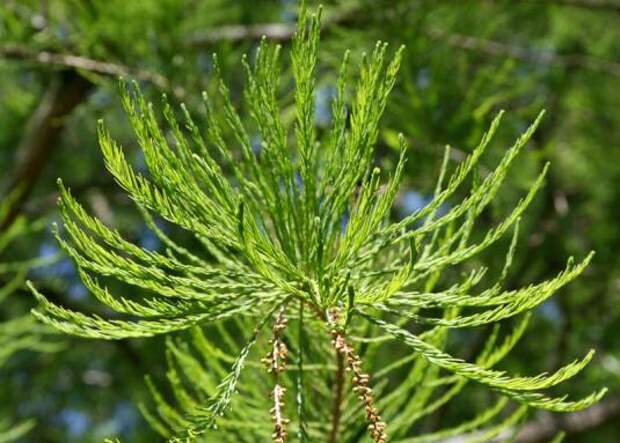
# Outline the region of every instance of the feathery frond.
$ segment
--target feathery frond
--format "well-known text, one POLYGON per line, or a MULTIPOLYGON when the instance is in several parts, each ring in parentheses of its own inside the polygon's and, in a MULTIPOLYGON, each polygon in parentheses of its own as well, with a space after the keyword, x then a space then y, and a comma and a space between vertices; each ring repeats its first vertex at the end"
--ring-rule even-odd
POLYGON ((561 412, 585 409, 602 397, 604 390, 574 401, 542 392, 577 375, 592 359, 592 352, 552 373, 529 376, 511 376, 494 368, 516 344, 525 329, 524 315, 582 273, 593 255, 576 264, 571 258, 564 271, 548 281, 509 291, 502 287, 515 251, 519 220, 543 184, 548 164, 506 217, 477 240, 471 235, 478 219, 498 193, 510 169, 540 123, 543 112, 506 152, 497 166, 484 178, 471 180, 502 119, 501 111, 472 152, 450 175, 447 151, 432 203, 397 222, 388 221, 406 164, 407 141, 400 135, 400 155, 389 177, 373 165, 379 126, 404 53, 401 47, 389 61, 385 42, 363 56, 357 79, 350 89, 348 54, 344 57, 333 105, 333 124, 326 137, 320 137, 313 124, 321 10, 312 15, 302 8, 290 56, 294 75, 295 123, 285 124, 279 108, 281 48, 262 40, 253 61, 242 60, 247 78, 245 96, 250 122, 236 110, 225 82, 218 77, 216 97, 205 95, 206 126, 200 126, 183 106, 179 122, 174 109, 164 101, 163 125, 153 105, 145 101, 136 86, 122 89, 122 101, 149 169, 147 174, 135 170, 101 121, 99 125, 99 140, 107 168, 139 208, 166 248, 165 252, 143 250, 87 213, 60 181, 60 205, 67 237, 56 236, 64 251, 72 257, 92 295, 123 317, 110 319, 74 312, 52 303, 32 287, 41 304, 33 315, 64 332, 86 337, 112 339, 152 336, 191 328, 191 342, 168 340, 168 375, 176 400, 173 406, 150 381, 157 412, 145 412, 153 427, 173 441, 205 439, 217 431, 218 441, 284 441, 288 434, 310 441, 359 441, 367 430, 372 441, 431 441, 486 425, 492 435, 517 422, 529 407, 561 412), (446 404, 472 381, 490 388, 498 397, 465 424, 422 437, 415 437, 416 422, 446 404), (447 285, 455 268, 512 234, 502 275, 482 290, 486 269, 478 269, 447 285), (448 353, 448 338, 451 329, 491 325, 498 325, 473 364, 448 353), (190 233, 204 249, 199 252, 177 243, 154 224, 152 213, 190 233), (113 279, 147 292, 145 296, 112 294, 96 277, 113 279), (513 317, 520 318, 514 330, 498 345, 500 322, 513 317), (269 353, 269 360, 275 376, 267 374, 253 355, 269 353), (467 196, 442 214, 438 212, 471 183, 467 196), (398 359, 384 355, 383 347, 408 351, 398 359), (387 380, 396 371, 406 376, 396 388, 387 380), (269 345, 265 324, 275 324, 269 345), (284 368, 279 366, 285 354, 294 360, 284 368), (246 331, 254 331, 242 342, 238 337, 246 331), (206 335, 215 328, 217 339, 206 335), (253 373, 244 379, 245 368, 253 373))

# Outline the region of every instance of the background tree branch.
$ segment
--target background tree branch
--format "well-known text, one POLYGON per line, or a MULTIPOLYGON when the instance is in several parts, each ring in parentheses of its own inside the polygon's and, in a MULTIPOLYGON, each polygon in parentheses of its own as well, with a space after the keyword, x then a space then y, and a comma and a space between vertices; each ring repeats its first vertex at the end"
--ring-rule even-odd
MULTIPOLYGON (((608 398, 585 410, 566 414, 557 414, 541 413, 538 417, 522 426, 514 440, 509 440, 517 443, 537 443, 551 440, 559 432, 563 431, 569 434, 574 434, 588 431, 612 420, 620 417, 620 396, 608 398)), ((443 443, 463 443, 478 435, 482 434, 486 431, 465 434, 446 439, 443 443)), ((497 443, 511 438, 516 428, 509 428, 491 441, 497 443)))
POLYGON ((620 13, 620 2, 613 0, 521 0, 523 1, 547 4, 555 4, 563 6, 570 6, 584 8, 593 10, 610 11, 620 13))
POLYGON ((94 84, 74 70, 62 70, 54 77, 47 89, 40 103, 30 118, 26 126, 23 137, 17 149, 14 165, 11 176, 5 186, 6 194, 15 190, 18 194, 6 218, 2 222, 0 229, 4 228, 12 223, 20 212, 54 150, 59 146, 59 140, 64 127, 66 117, 88 96, 94 84))
POLYGON ((160 74, 142 69, 134 69, 118 63, 103 61, 81 56, 47 51, 34 51, 24 45, 8 44, 0 47, 0 56, 6 59, 19 60, 47 65, 52 65, 75 70, 81 70, 103 75, 117 77, 129 77, 148 82, 153 84, 161 89, 172 93, 178 98, 183 98, 185 91, 179 87, 173 87, 168 79, 160 74))
POLYGON ((614 61, 604 60, 586 55, 580 54, 559 54, 549 51, 541 51, 521 46, 503 43, 492 40, 454 33, 450 33, 446 31, 436 28, 432 28, 427 31, 431 37, 442 40, 453 47, 465 50, 470 50, 482 52, 493 56, 508 57, 535 63, 581 68, 616 76, 620 76, 620 63, 614 61))
MULTIPOLYGON (((291 40, 295 34, 296 28, 295 24, 283 23, 262 23, 264 24, 244 25, 225 25, 206 30, 195 34, 188 41, 189 45, 199 47, 212 45, 224 42, 231 43, 236 43, 249 40, 257 40, 265 37, 272 41, 285 42, 291 40)), ((360 11, 360 4, 353 4, 335 11, 324 18, 321 25, 321 32, 324 33, 334 26, 346 24, 350 20, 360 11)))
POLYGON ((170 82, 162 75, 141 69, 137 70, 115 63, 102 61, 80 56, 44 51, 36 52, 23 45, 9 44, 0 47, 0 57, 10 60, 15 60, 55 66, 62 68, 54 77, 46 91, 41 102, 27 123, 24 135, 17 149, 13 170, 8 180, 3 186, 6 194, 18 190, 18 195, 7 217, 0 222, 0 228, 10 225, 20 212, 50 157, 57 147, 66 119, 71 113, 88 95, 95 85, 79 71, 85 71, 108 76, 118 77, 125 76, 152 83, 160 89, 171 92, 178 98, 183 98, 185 94, 183 88, 171 86, 170 82))
MULTIPOLYGON (((530 62, 580 68, 615 76, 620 76, 620 62, 606 60, 583 54, 560 54, 550 51, 537 50, 530 48, 456 33, 452 33, 436 28, 430 28, 427 32, 431 37, 445 41, 449 45, 459 49, 477 51, 494 56, 509 57, 530 62)), ((226 42, 235 43, 248 40, 255 40, 265 37, 273 41, 285 42, 292 39, 296 28, 292 25, 284 23, 265 23, 252 25, 227 25, 215 28, 196 34, 190 38, 189 44, 193 46, 203 46, 226 42)), ((322 31, 325 32, 335 25, 342 25, 352 18, 359 9, 350 8, 333 15, 323 23, 322 31)), ((592 0, 591 3, 600 7, 604 4, 610 7, 614 4, 600 2, 592 0)), ((581 2, 568 0, 561 3, 574 5, 581 2)))

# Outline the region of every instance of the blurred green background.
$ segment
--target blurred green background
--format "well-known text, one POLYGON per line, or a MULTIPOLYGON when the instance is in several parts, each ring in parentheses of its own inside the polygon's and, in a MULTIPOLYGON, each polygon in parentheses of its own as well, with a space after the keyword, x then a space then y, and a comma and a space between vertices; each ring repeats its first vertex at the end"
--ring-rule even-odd
MULTIPOLYGON (((427 203, 445 144, 453 146, 451 161, 458 163, 470 151, 498 110, 507 109, 507 117, 484 163, 492 166, 542 107, 548 114, 486 218, 490 225, 524 191, 546 161, 553 162, 546 186, 527 214, 509 286, 525 285, 558 273, 569 256, 584 257, 592 248, 598 252, 587 273, 536 311, 534 323, 506 366, 524 374, 552 368, 581 355, 590 346, 598 350, 595 362, 564 391, 584 394, 605 385, 611 393, 588 414, 569 419, 533 413, 527 418, 533 434, 520 442, 549 441, 544 429, 567 429, 569 442, 620 442, 620 65, 620 2, 609 0, 494 0, 448 1, 406 0, 326 0, 318 92, 316 96, 316 125, 328 127, 338 61, 347 47, 356 61, 379 40, 407 47, 404 64, 383 124, 377 161, 389 164, 397 157, 396 134, 403 132, 412 145, 405 179, 393 217, 398 218, 427 203)), ((17 188, 21 191, 10 217, 56 220, 56 177, 61 177, 86 207, 140 245, 155 249, 160 246, 105 170, 96 140, 96 120, 102 117, 137 166, 142 161, 117 95, 118 76, 138 81, 144 92, 156 103, 162 93, 200 115, 200 92, 212 88, 212 53, 216 52, 236 102, 240 100, 244 74, 239 60, 244 52, 251 55, 263 33, 288 47, 299 4, 291 0, 2 0, 0 7, 0 191, 4 195, 17 188)), ((37 419, 37 425, 22 442, 99 442, 115 435, 128 442, 159 442, 135 406, 146 397, 143 375, 149 372, 163 377, 162 339, 106 342, 63 337, 64 349, 51 355, 22 351, 0 370, 0 416, 37 419)), ((101 312, 101 306, 89 297, 69 260, 63 257, 50 266, 34 269, 29 277, 56 302, 82 311, 101 312)), ((58 250, 50 228, 16 242, 0 261, 53 256, 58 250)), ((25 312, 34 304, 24 289, 0 306, 0 321, 25 312)), ((435 414, 434 423, 455 422, 468 411, 467 397, 435 414)), ((504 255, 499 248, 477 259, 490 264, 504 255)), ((464 357, 476 346, 475 337, 465 337, 464 357)), ((285 119, 292 103, 289 89, 283 96, 285 119)), ((286 70, 282 84, 290 84, 292 76, 286 70)))

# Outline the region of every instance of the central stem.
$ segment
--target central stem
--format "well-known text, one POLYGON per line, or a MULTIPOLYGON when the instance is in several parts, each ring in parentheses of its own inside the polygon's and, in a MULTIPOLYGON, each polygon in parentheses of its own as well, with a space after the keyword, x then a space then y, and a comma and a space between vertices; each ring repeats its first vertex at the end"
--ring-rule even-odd
POLYGON ((345 377, 345 373, 344 356, 340 353, 336 351, 337 361, 337 369, 334 387, 334 399, 332 413, 332 425, 329 439, 329 443, 338 443, 338 434, 342 412, 342 402, 345 377))

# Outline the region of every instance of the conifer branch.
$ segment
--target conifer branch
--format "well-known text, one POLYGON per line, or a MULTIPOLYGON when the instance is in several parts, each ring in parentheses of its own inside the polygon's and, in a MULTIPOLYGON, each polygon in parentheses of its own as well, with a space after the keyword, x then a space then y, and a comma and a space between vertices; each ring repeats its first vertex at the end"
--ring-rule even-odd
POLYGON ((479 176, 480 162, 501 122, 501 111, 470 155, 452 171, 445 156, 431 203, 396 223, 389 220, 407 161, 405 136, 400 136, 400 154, 389 177, 374 164, 381 121, 403 57, 402 47, 389 59, 386 43, 379 42, 361 61, 356 82, 349 82, 349 58, 346 52, 336 84, 332 127, 323 135, 313 126, 322 10, 312 15, 303 6, 291 48, 295 108, 293 123, 281 117, 280 93, 281 47, 262 40, 253 60, 241 60, 246 75, 245 108, 233 107, 230 92, 214 59, 216 94, 204 96, 207 128, 202 128, 182 105, 179 114, 165 101, 161 117, 134 85, 122 88, 121 99, 142 150, 148 173, 136 170, 101 121, 98 134, 107 169, 143 213, 146 222, 166 246, 166 252, 146 250, 125 239, 122 234, 89 214, 60 181, 60 209, 64 222, 64 235, 56 234, 62 249, 74 260, 84 284, 98 300, 121 316, 109 319, 73 311, 52 302, 30 285, 40 303, 34 314, 40 320, 70 334, 113 340, 191 330, 191 346, 169 341, 167 356, 174 401, 170 402, 149 382, 157 411, 144 414, 162 435, 175 441, 198 436, 223 442, 285 441, 294 406, 284 401, 285 388, 294 378, 289 372, 297 371, 298 435, 313 441, 356 441, 367 431, 375 443, 385 443, 388 432, 395 439, 412 438, 412 424, 442 407, 471 382, 491 390, 500 398, 457 427, 440 431, 428 439, 481 429, 488 440, 516 423, 529 407, 569 413, 587 408, 602 399, 604 388, 576 401, 543 393, 579 374, 593 358, 593 351, 551 373, 516 377, 492 368, 510 352, 524 332, 527 316, 501 342, 498 337, 501 321, 531 311, 580 275, 593 257, 575 263, 571 258, 562 272, 546 281, 510 290, 503 289, 516 249, 520 220, 544 183, 548 164, 511 211, 480 236, 471 235, 542 120, 542 112, 483 178, 479 176), (451 329, 495 324, 474 363, 453 356, 447 346, 451 329), (462 274, 459 266, 491 247, 500 245, 509 236, 504 264, 497 278, 484 267, 462 274), (155 214, 192 236, 200 250, 178 243, 152 222, 155 214), (300 310, 298 334, 285 327, 289 317, 282 308, 293 299, 317 315, 304 321, 300 310), (376 358, 384 342, 401 350, 403 356, 386 363, 376 358), (125 295, 113 293, 98 280, 99 275, 134 288, 125 295), (259 330, 277 313, 268 346, 258 341, 259 330), (285 368, 288 346, 299 344, 299 365, 285 368), (398 370, 407 375, 397 387, 386 382, 386 376, 398 370), (362 370, 362 361, 381 376, 371 390, 369 375, 362 370), (266 357, 269 373, 249 355, 254 348, 266 357), (302 372, 312 374, 311 395, 303 394, 302 372), (506 400, 522 404, 500 418, 506 400), (237 331, 254 330, 245 343, 236 339, 237 331), (351 372, 352 392, 345 390, 344 372, 351 372), (358 352, 351 344, 353 336, 363 343, 358 352), (245 381, 247 370, 261 382, 245 381), (259 387, 275 386, 268 397, 259 387), (357 395, 362 407, 348 407, 357 395), (457 193, 467 194, 460 202, 454 202, 457 193), (214 338, 202 332, 203 328, 214 331, 214 338), (310 363, 302 363, 302 352, 310 363))

